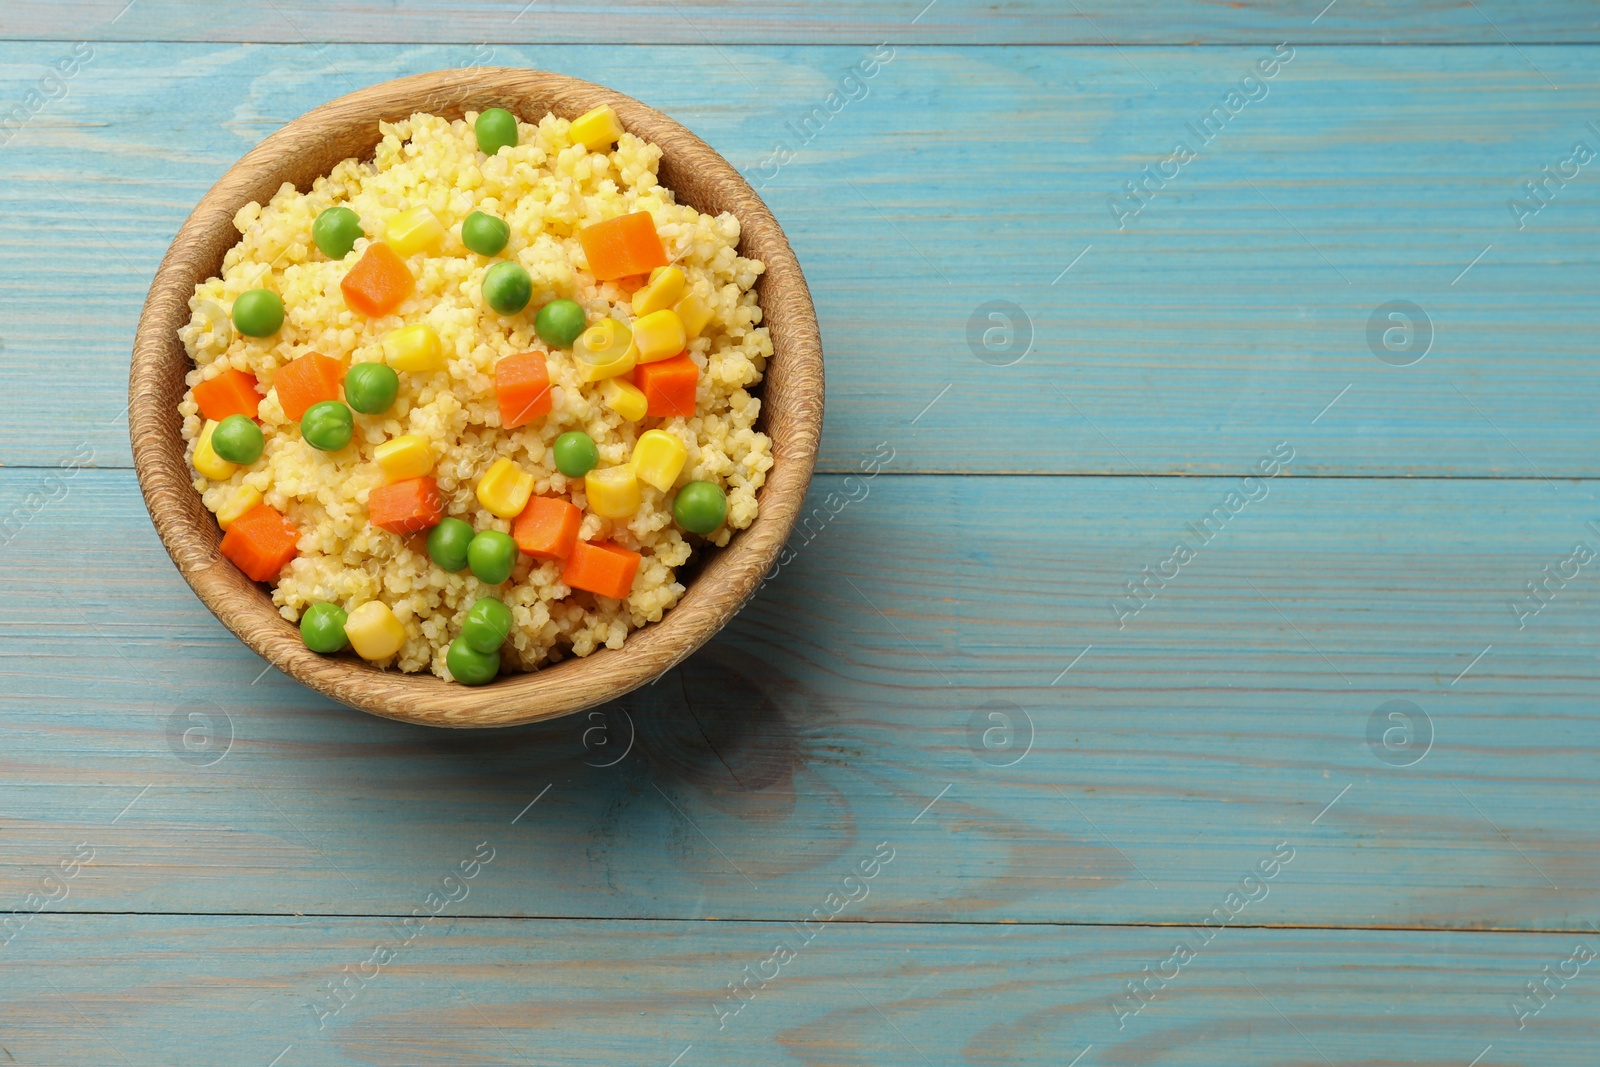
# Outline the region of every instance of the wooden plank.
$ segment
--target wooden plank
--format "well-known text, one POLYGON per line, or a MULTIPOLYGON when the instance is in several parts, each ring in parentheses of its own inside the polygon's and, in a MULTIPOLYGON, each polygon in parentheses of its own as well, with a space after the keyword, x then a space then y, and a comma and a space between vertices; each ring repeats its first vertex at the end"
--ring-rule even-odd
MULTIPOLYGON (((1248 923, 1584 930, 1600 904, 1600 837, 1590 811, 1600 748, 1592 562, 1520 622, 1512 603, 1582 542, 1600 546, 1595 484, 1459 480, 1030 478, 820 477, 813 495, 823 513, 770 584, 691 665, 599 714, 490 734, 448 734, 397 725, 337 708, 269 669, 206 614, 164 559, 127 471, 82 471, 5 546, 6 592, 0 609, 0 901, 22 898, 41 870, 84 841, 98 854, 63 908, 95 911, 402 914, 444 855, 492 834, 504 876, 474 895, 461 914, 787 920, 812 908, 836 871, 885 837, 905 846, 895 876, 853 914, 875 920, 1197 923, 1280 843, 1297 853, 1248 923), (1119 629, 1110 604, 1147 567, 1178 573, 1119 629), (1233 491, 1258 497, 1225 523, 1212 513, 1233 491), (1195 544, 1192 561, 1163 565, 1179 537, 1195 544), (1205 521, 1215 533, 1206 544, 1185 527, 1205 521)), ((10 514, 42 472, 0 471, 0 514, 10 514)))
MULTIPOLYGON (((1600 403, 1587 340, 1598 323, 1592 288, 1600 194, 1585 168, 1519 229, 1507 202, 1580 139, 1600 149, 1586 122, 1600 111, 1600 93, 1588 48, 1317 48, 1302 46, 1254 102, 1120 230, 1108 204, 1266 55, 1266 47, 1164 50, 901 48, 868 87, 782 168, 773 151, 864 53, 864 48, 524 48, 496 59, 578 73, 616 86, 678 116, 754 177, 790 232, 812 284, 831 362, 823 470, 849 471, 882 440, 894 441, 900 471, 1217 474, 1247 472, 1265 438, 1304 441, 1301 473, 1561 477, 1600 473, 1595 452, 1571 447, 1600 403), (1380 361, 1369 348, 1369 321, 1391 300, 1416 302, 1432 322, 1432 350, 1409 368, 1380 361), (978 359, 989 301, 1011 302, 1032 326, 1032 352, 1010 367, 978 359), (1153 92, 1130 59, 1162 86, 1153 92)), ((52 464, 87 444, 97 464, 128 464, 122 409, 127 348, 150 275, 186 211, 237 155, 287 119, 347 90, 404 73, 473 62, 470 47, 264 47, 106 44, 0 154, 0 463, 52 464)), ((22 98, 65 44, 0 45, 0 100, 22 98)))
POLYGON ((13 0, 2 32, 4 39, 238 41, 298 44, 306 42, 487 42, 486 51, 505 42, 591 43, 835 43, 889 40, 928 44, 1158 44, 1275 43, 1288 38, 1330 43, 1572 43, 1600 39, 1600 21, 1591 5, 1572 0, 1528 4, 1507 0, 1462 4, 1441 0, 1336 0, 1332 3, 1266 0, 1224 4, 1198 4, 1164 0, 1133 6, 1100 0, 1064 5, 1047 0, 1010 0, 1002 5, 965 0, 921 0, 865 5, 835 0, 698 0, 668 5, 650 0, 628 0, 601 5, 518 0, 461 0, 402 8, 368 1, 341 5, 336 19, 311 0, 282 0, 263 7, 217 9, 191 0, 86 0, 68 10, 46 0, 13 0))
MULTIPOLYGON (((1600 1003, 1589 961, 1600 949, 1600 936, 1223 929, 1208 943, 1188 929, 819 923, 811 941, 797 924, 474 920, 446 913, 409 932, 390 919, 261 918, 39 915, 5 949, 8 980, 0 994, 4 1046, 17 1063, 486 1064, 758 1064, 839 1067, 892 1064, 1272 1065, 1358 1062, 1464 1067, 1468 1064, 1590 1067, 1600 1003), (1519 1029, 1511 1007, 1548 969, 1555 974, 1542 1010, 1519 1029), (1160 971, 1140 1012, 1123 985, 1160 971), (1170 962, 1180 941, 1193 951, 1183 966, 1170 962), (729 994, 749 970, 748 1000, 729 994), (342 1002, 329 988, 347 982, 342 1002)), ((513 878, 496 860, 465 889, 513 878)), ((898 855, 867 887, 905 878, 898 855)), ((436 856, 441 872, 472 851, 469 845, 436 856)), ((438 878, 431 873, 416 886, 419 902, 438 878)))

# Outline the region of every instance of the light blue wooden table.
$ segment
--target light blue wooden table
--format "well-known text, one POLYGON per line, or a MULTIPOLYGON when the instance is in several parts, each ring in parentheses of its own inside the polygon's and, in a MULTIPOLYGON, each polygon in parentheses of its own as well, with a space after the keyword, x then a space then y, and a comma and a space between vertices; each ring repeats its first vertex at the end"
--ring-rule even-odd
POLYGON ((1600 7, 1579 0, 901 1, 323 3, 268 0, 244 10, 180 0, 7 0, 0 19, 0 1048, 4 1064, 1159 1065, 1163 1067, 1560 1067, 1600 1063, 1600 595, 1599 403, 1600 7), (331 704, 267 667, 205 612, 165 558, 136 492, 123 417, 127 358, 143 295, 167 243, 202 192, 259 138, 318 103, 400 74, 477 64, 548 68, 608 84, 677 116, 752 177, 790 234, 813 288, 828 354, 829 408, 813 516, 779 575, 725 633, 671 677, 595 714, 492 734, 443 734, 372 719, 331 704), (885 57, 864 82, 845 74, 874 51, 885 57))

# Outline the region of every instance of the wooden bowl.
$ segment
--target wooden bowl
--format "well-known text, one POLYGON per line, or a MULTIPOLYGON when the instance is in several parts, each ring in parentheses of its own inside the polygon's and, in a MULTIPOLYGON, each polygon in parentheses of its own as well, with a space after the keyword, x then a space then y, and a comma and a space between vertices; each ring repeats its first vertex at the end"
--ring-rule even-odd
POLYGON ((154 526, 180 572, 210 610, 246 644, 276 667, 336 700, 381 716, 446 727, 504 726, 561 716, 617 697, 658 676, 701 646, 741 608, 774 562, 802 506, 817 452, 823 412, 823 362, 816 320, 806 283, 785 236, 767 207, 732 165, 674 120, 620 93, 562 75, 508 67, 427 73, 386 82, 335 100, 287 124, 242 158, 205 195, 181 228, 155 276, 140 320, 131 362, 129 424, 137 474, 154 526), (627 130, 661 147, 660 179, 680 200, 708 213, 732 212, 742 223, 741 253, 767 264, 757 289, 774 350, 762 387, 762 428, 772 439, 774 464, 759 495, 760 517, 721 550, 711 550, 678 604, 661 621, 630 634, 623 648, 597 652, 476 688, 446 682, 430 674, 379 670, 352 656, 320 656, 304 647, 296 627, 279 615, 265 587, 252 582, 219 553, 220 529, 192 486, 177 411, 191 364, 178 337, 196 284, 219 273, 225 252, 240 239, 231 219, 248 201, 266 203, 285 180, 303 191, 345 157, 369 158, 379 138, 378 123, 425 111, 456 119, 466 112, 501 105, 529 122, 549 112, 571 119, 601 104, 612 105, 627 130))

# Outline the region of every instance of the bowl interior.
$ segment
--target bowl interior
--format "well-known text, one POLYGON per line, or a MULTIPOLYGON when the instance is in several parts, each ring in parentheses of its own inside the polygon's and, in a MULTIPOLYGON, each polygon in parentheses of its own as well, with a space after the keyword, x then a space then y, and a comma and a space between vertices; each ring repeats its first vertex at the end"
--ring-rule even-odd
POLYGON ((787 240, 764 203, 729 163, 675 121, 625 95, 562 75, 508 68, 479 68, 418 75, 381 84, 333 101, 288 124, 247 154, 207 193, 183 225, 155 276, 137 331, 130 375, 129 423, 136 469, 153 523, 181 573, 212 612, 256 652, 304 683, 342 702, 382 716, 441 726, 470 727, 510 725, 568 714, 621 695, 670 668, 712 636, 740 608, 773 563, 800 509, 815 461, 823 407, 822 353, 809 292, 787 240), (605 650, 472 689, 428 675, 379 670, 349 655, 325 657, 306 650, 295 627, 279 615, 264 587, 251 582, 219 553, 220 530, 192 487, 177 412, 191 365, 176 332, 189 318, 194 285, 218 273, 225 253, 240 237, 231 219, 249 201, 264 203, 287 181, 303 191, 345 157, 370 158, 379 137, 378 124, 425 111, 451 118, 498 105, 531 122, 548 112, 571 119, 601 104, 610 104, 628 130, 662 147, 660 179, 680 200, 710 214, 729 212, 741 221, 740 253, 767 264, 756 290, 774 348, 761 389, 763 430, 772 438, 774 464, 759 495, 760 515, 722 550, 711 550, 680 601, 660 622, 633 632, 620 650, 605 650))

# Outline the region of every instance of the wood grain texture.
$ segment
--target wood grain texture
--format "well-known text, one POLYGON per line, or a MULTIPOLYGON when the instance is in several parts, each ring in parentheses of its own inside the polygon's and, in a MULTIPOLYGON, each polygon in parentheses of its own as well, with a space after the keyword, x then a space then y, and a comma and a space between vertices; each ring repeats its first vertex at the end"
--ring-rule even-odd
POLYGON ((462 0, 399 7, 370 0, 339 4, 336 15, 313 0, 276 0, 268 5, 219 7, 190 0, 84 0, 67 8, 46 0, 11 0, 0 34, 4 39, 239 41, 297 44, 308 42, 489 42, 486 48, 503 42, 684 44, 877 42, 1034 45, 1276 43, 1287 38, 1333 43, 1571 43, 1600 39, 1600 20, 1592 6, 1577 0, 1482 0, 1473 4, 1441 0, 1317 0, 1247 0, 1225 3, 1158 0, 1132 5, 1111 0, 1011 0, 1003 4, 964 0, 881 0, 868 4, 831 0, 690 0, 669 4, 648 0, 591 4, 545 0, 462 0))
MULTIPOLYGON (((1298 1067, 1324 1063, 1465 1067, 1476 1056, 1493 1067, 1592 1067, 1600 993, 1589 963, 1518 1030, 1510 1005, 1531 982, 1570 958, 1577 944, 1600 950, 1600 935, 1481 935, 1398 932, 1224 930, 1205 946, 1136 1015, 1118 1016, 1112 1007, 1125 985, 1170 960, 1176 942, 1200 943, 1194 931, 1141 928, 880 925, 834 920, 809 942, 796 924, 517 921, 457 919, 447 912, 411 934, 393 920, 39 915, 4 950, 8 980, 0 994, 4 1046, 18 1064, 157 1063, 320 1064, 521 1064, 836 1067, 943 1064, 1064 1066, 1080 1055, 1080 1067, 1298 1067), (765 985, 758 970, 781 943, 795 955, 765 985), (727 988, 752 977, 742 1011, 727 988), (328 989, 349 982, 342 1007, 328 989)), ((472 889, 508 877, 495 859, 469 885, 472 889)), ((868 885, 890 884, 908 846, 868 885)), ((439 855, 440 871, 453 866, 456 851, 439 855)), ((418 902, 438 878, 417 885, 418 902)))
POLYGON ((179 231, 155 276, 140 319, 129 375, 129 430, 139 482, 157 533, 188 584, 230 630, 273 665, 330 697, 374 714, 427 725, 462 728, 512 725, 565 715, 617 697, 657 677, 699 647, 739 610, 775 561, 799 512, 814 465, 823 414, 823 365, 816 320, 803 275, 779 226, 747 183, 706 144, 665 116, 623 95, 564 76, 506 68, 415 75, 344 96, 295 120, 258 145, 208 191, 179 231), (287 182, 305 191, 343 159, 368 156, 380 138, 379 124, 424 111, 451 118, 499 104, 525 117, 553 113, 569 120, 603 104, 614 108, 626 128, 661 148, 660 178, 682 201, 712 215, 733 214, 741 223, 740 252, 767 264, 756 288, 773 349, 761 387, 760 429, 771 438, 773 465, 758 496, 762 512, 726 546, 703 558, 683 597, 663 620, 631 635, 625 646, 470 688, 429 675, 380 670, 352 655, 321 656, 307 648, 297 628, 281 616, 264 586, 251 581, 219 552, 220 530, 194 490, 177 411, 192 364, 177 336, 190 319, 195 286, 220 272, 224 254, 239 240, 232 220, 246 204, 264 202, 287 182))
MULTIPOLYGON (((898 471, 1230 474, 1249 469, 1265 436, 1306 442, 1304 474, 1559 477, 1600 474, 1595 450, 1578 447, 1600 402, 1586 339, 1600 324, 1591 290, 1600 230, 1600 188, 1587 167, 1519 230, 1506 202, 1582 137, 1600 149, 1586 122, 1600 114, 1600 89, 1589 48, 1521 48, 1562 89, 1556 92, 1511 48, 1320 48, 1305 46, 1205 152, 1119 232, 1106 203, 1262 58, 1270 48, 1123 50, 1162 87, 1157 92, 1112 48, 902 48, 791 162, 772 173, 773 150, 869 52, 868 48, 723 48, 531 48, 501 51, 497 60, 571 72, 611 85, 678 118, 754 179, 788 233, 817 300, 835 387, 819 467, 848 472, 883 439, 895 440, 898 471), (1411 368, 1381 363, 1367 347, 1368 318, 1393 298, 1419 303, 1435 325, 1432 352, 1411 368), (1018 304, 1033 325, 1034 350, 1015 366, 994 367, 975 358, 966 333, 978 306, 994 299, 1018 304)), ((140 303, 159 258, 190 207, 239 155, 289 119, 358 85, 475 61, 470 47, 97 46, 93 60, 0 153, 0 463, 52 464, 88 442, 99 464, 127 464, 122 376, 140 303), (72 391, 39 368, 77 367, 72 391)), ((20 99, 64 45, 0 45, 0 99, 20 99)))
POLYGON ((1596 195, 1588 166, 1519 230, 1506 202, 1600 123, 1592 49, 1600 24, 1595 6, 1566 0, 1111 2, 537 4, 516 20, 518 0, 211 8, 169 0, 19 1, 0 20, 0 46, 0 115, 82 36, 286 44, 94 44, 94 59, 0 150, 0 464, 127 466, 122 378, 141 299, 170 236, 209 185, 255 142, 322 101, 404 73, 495 63, 559 71, 608 85, 673 115, 751 177, 788 232, 817 297, 834 387, 818 477, 780 573, 714 641, 655 686, 581 716, 489 733, 443 733, 351 713, 276 673, 214 622, 167 564, 128 471, 0 470, 0 910, 68 894, 0 937, 0 1054, 17 1063, 455 1063, 924 1065, 1589 1067, 1598 1034, 1593 964, 1518 1030, 1514 1000, 1600 935, 1593 803, 1600 752, 1592 563, 1519 625, 1515 598, 1600 532, 1592 437, 1596 195), (1281 41, 1296 58, 1120 232, 1106 202, 1281 41), (1242 473, 1283 440, 1296 460, 1118 630, 1110 600, 1242 483, 1160 475, 1242 473), (728 986, 765 962, 880 841, 897 849, 869 889, 720 1030, 728 986), (1280 841, 1294 859, 1135 1016, 1125 984, 1158 970, 1280 841), (1394 298, 1422 304, 1437 327, 1433 351, 1407 369, 1377 362, 1364 335, 1373 308, 1394 298), (1033 352, 1009 368, 975 359, 966 324, 991 299, 1019 304, 1035 329, 1033 352), (461 900, 408 942, 404 922, 484 840, 498 851, 461 900), (815 137, 795 133, 881 40, 895 56, 815 137), (384 945, 400 955, 319 1030, 314 1005, 384 945), (1056 478, 899 477, 929 471, 1118 475, 1056 478), (96 855, 71 882, 45 880, 81 843, 96 855), (1399 40, 1490 47, 1320 48, 1399 40), (889 449, 889 473, 867 482, 858 464, 889 449), (1387 701, 1417 705, 1396 742, 1387 701))
MULTIPOLYGON (((794 920, 814 906, 833 870, 885 836, 906 845, 896 878, 853 913, 874 920, 1197 923, 1280 841, 1300 851, 1249 923, 1581 930, 1600 917, 1600 839, 1592 819, 1600 730, 1594 699, 1600 642, 1588 567, 1520 630, 1511 601, 1581 540, 1600 546, 1595 483, 1275 478, 1120 631, 1108 603, 1241 483, 1217 479, 892 477, 816 479, 810 505, 838 515, 801 524, 791 560, 710 646, 658 682, 595 714, 480 736, 447 735, 348 713, 268 668, 212 620, 168 566, 127 472, 84 471, 6 547, 7 596, 0 600, 0 901, 22 897, 39 871, 81 839, 100 849, 105 866, 80 880, 67 909, 391 914, 405 908, 439 856, 480 835, 502 833, 504 877, 465 905, 479 914, 794 920), (1411 701, 1427 720, 1391 746, 1415 765, 1390 765, 1367 731, 1391 700, 1411 701), (982 736, 1009 714, 1012 733, 982 736)), ((40 472, 0 472, 7 508, 40 472)))

